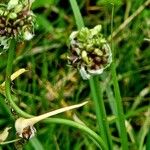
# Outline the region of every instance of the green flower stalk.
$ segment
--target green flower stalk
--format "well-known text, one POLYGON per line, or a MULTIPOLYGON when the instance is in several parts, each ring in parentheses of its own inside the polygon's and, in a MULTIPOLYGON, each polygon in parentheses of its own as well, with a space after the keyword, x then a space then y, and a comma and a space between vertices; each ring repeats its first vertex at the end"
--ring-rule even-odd
POLYGON ((101 32, 102 26, 100 25, 98 25, 93 28, 94 29, 89 29, 85 27, 84 26, 81 30, 72 32, 72 33, 70 36, 70 56, 68 57, 70 64, 74 67, 78 69, 83 79, 89 79, 91 75, 94 75, 103 73, 104 69, 105 69, 111 64, 112 60, 112 55, 111 50, 106 40, 101 32))
POLYGON ((11 107, 20 115, 22 116, 26 116, 30 117, 31 115, 21 110, 14 102, 13 97, 14 97, 11 93, 11 78, 13 63, 14 58, 15 54, 15 51, 17 43, 25 40, 29 40, 33 37, 34 33, 35 16, 34 15, 30 9, 32 4, 34 0, 9 0, 8 3, 0 4, 0 47, 5 50, 9 49, 8 52, 8 58, 6 70, 5 90, 5 92, 4 94, 9 102, 11 107))
POLYGON ((11 0, 6 4, 0 4, 0 46, 4 49, 8 49, 9 47, 10 41, 13 37, 17 41, 29 40, 33 38, 34 32, 35 17, 34 15, 30 9, 31 3, 34 1, 26 0, 23 1, 19 0, 11 0))

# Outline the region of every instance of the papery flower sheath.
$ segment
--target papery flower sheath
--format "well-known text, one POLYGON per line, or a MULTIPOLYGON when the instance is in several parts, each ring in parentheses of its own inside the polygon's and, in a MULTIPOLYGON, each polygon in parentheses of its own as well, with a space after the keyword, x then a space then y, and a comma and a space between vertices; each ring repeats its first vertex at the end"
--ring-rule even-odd
POLYGON ((78 104, 70 106, 69 106, 62 108, 46 113, 42 115, 36 116, 28 119, 24 118, 21 117, 16 120, 15 125, 16 131, 19 137, 26 139, 28 139, 32 138, 35 134, 36 130, 34 126, 37 123, 47 118, 58 114, 64 112, 74 109, 81 107, 88 103, 87 101, 79 104, 78 104))
POLYGON ((112 60, 112 55, 110 47, 108 43, 101 32, 102 26, 100 25, 98 25, 93 28, 94 29, 89 29, 85 27, 84 26, 81 30, 72 32, 70 36, 70 54, 68 57, 70 65, 78 69, 83 79, 89 79, 91 75, 99 74, 103 73, 104 68, 105 69, 111 64, 112 60))
POLYGON ((14 38, 18 41, 29 40, 33 37, 34 33, 35 20, 35 16, 31 10, 30 9, 31 3, 34 1, 26 0, 10 0, 9 2, 0 4, 0 46, 4 49, 8 49, 9 47, 9 45, 10 39, 14 38))

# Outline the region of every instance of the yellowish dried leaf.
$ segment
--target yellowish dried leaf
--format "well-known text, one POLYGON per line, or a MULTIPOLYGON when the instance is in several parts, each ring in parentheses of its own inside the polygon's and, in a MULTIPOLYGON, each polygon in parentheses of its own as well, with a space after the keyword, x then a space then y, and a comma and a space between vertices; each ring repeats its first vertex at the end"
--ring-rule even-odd
POLYGON ((2 131, 1 135, 0 133, 0 143, 4 142, 7 138, 9 134, 9 132, 8 132, 11 128, 12 127, 7 127, 3 130, 5 131, 2 131))

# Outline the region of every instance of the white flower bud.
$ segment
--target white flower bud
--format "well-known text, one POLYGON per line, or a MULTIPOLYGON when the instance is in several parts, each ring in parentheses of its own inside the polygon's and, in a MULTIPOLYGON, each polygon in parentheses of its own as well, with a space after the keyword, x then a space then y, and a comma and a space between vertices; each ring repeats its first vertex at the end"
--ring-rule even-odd
POLYGON ((88 64, 89 62, 88 55, 87 57, 87 52, 86 51, 82 51, 81 55, 83 60, 88 64))
POLYGON ((7 16, 9 13, 10 12, 6 10, 5 12, 4 10, 3 16, 7 16))

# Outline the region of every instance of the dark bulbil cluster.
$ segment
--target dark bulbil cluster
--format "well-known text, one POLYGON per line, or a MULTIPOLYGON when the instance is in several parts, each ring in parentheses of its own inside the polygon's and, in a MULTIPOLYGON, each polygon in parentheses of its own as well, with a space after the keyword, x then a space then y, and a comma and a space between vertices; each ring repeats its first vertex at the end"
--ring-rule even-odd
POLYGON ((72 52, 69 58, 69 61, 71 65, 75 67, 79 67, 83 66, 87 69, 88 68, 91 70, 97 70, 102 68, 106 66, 107 65, 107 61, 109 57, 109 55, 107 53, 107 45, 106 45, 102 47, 101 48, 101 52, 99 54, 94 51, 82 51, 82 56, 79 55, 81 54, 78 54, 76 50, 79 47, 74 45, 70 47, 71 52, 72 52))
POLYGON ((29 31, 33 33, 32 29, 34 18, 34 17, 26 7, 25 9, 21 11, 16 14, 15 13, 11 13, 11 9, 10 12, 6 11, 5 12, 6 8, 3 9, 0 10, 1 11, 2 11, 0 15, 0 36, 13 37, 20 39, 24 38, 22 37, 23 33, 21 32, 28 31, 29 31))
POLYGON ((24 32, 28 31, 29 32, 33 33, 33 29, 35 18, 33 14, 29 11, 28 7, 22 9, 22 8, 21 4, 18 8, 14 8, 9 10, 8 11, 6 6, 1 7, 0 12, 0 36, 10 37, 14 37, 19 39, 23 39, 24 38, 23 36, 24 32))
POLYGON ((30 2, 32 1, 26 0, 23 1, 19 0, 10 0, 10 1, 4 4, 0 4, 0 46, 4 49, 8 49, 9 47, 9 45, 10 39, 15 38, 17 42, 18 41, 28 40, 32 39, 33 35, 34 35, 35 17, 31 10, 30 9, 31 5, 30 2))
POLYGON ((83 27, 80 31, 76 31, 71 34, 70 39, 70 51, 71 53, 69 57, 68 58, 70 63, 73 67, 78 68, 83 79, 89 79, 91 74, 100 74, 102 73, 104 69, 108 67, 112 60, 112 57, 110 48, 105 39, 101 33, 101 25, 98 25, 92 29, 84 28, 83 27))

